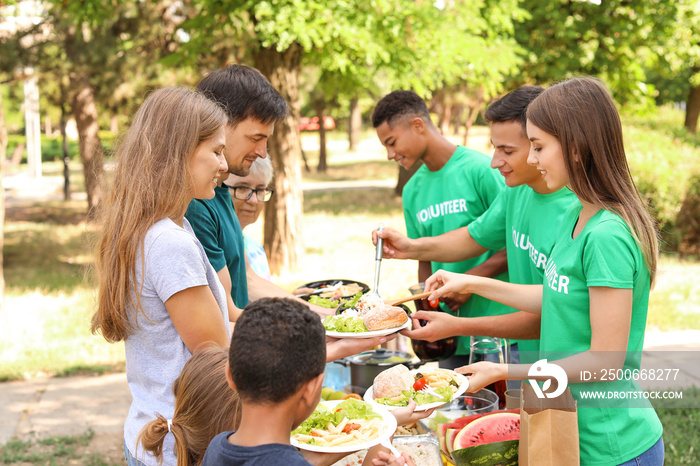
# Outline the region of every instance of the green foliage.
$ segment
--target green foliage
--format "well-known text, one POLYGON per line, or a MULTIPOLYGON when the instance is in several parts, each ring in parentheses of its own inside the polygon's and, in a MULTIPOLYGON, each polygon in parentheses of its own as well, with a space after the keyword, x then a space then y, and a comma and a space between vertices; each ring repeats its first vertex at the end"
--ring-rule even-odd
POLYGON ((502 1, 450 2, 441 10, 430 1, 398 2, 387 0, 352 1, 344 0, 281 0, 221 2, 217 0, 201 0, 197 4, 201 10, 182 26, 190 35, 190 40, 177 55, 189 64, 200 62, 198 54, 217 44, 219 38, 210 34, 215 25, 225 25, 230 33, 225 41, 249 43, 253 47, 273 48, 279 52, 285 51, 293 44, 299 44, 303 50, 305 62, 320 69, 323 77, 319 84, 333 89, 331 95, 337 92, 351 93, 375 88, 378 76, 389 82, 391 87, 413 88, 420 94, 429 96, 430 92, 447 84, 458 82, 476 83, 498 91, 505 73, 514 72, 519 60, 519 48, 512 37, 514 20, 523 19, 526 15, 515 0, 502 1))
POLYGON ((570 75, 586 74, 600 77, 611 87, 617 100, 623 103, 632 102, 650 102, 654 95, 654 89, 646 84, 645 67, 651 63, 658 52, 649 48, 662 40, 665 27, 672 23, 675 12, 672 2, 630 2, 626 0, 612 0, 600 2, 559 0, 544 2, 536 0, 524 0, 521 6, 531 14, 531 18, 516 26, 516 36, 520 44, 528 50, 526 65, 522 69, 524 75, 536 81, 545 83, 563 79, 570 75))
POLYGON ((678 219, 682 202, 690 185, 691 176, 700 172, 700 160, 697 156, 698 149, 660 132, 636 127, 626 126, 625 131, 625 138, 631 170, 638 188, 649 203, 658 223, 662 240, 662 251, 678 251, 681 241, 678 219))
MULTIPOLYGON (((41 136, 41 147, 42 161, 61 161, 63 157, 62 137, 48 137, 43 134, 41 136)), ((21 163, 26 163, 27 152, 26 151, 26 137, 23 135, 13 134, 8 136, 8 142, 7 153, 9 158, 12 155, 16 147, 21 144, 25 145, 21 163)), ((100 134, 103 150, 107 153, 112 149, 114 141, 113 133, 106 131, 101 131, 100 134)), ((73 140, 68 140, 68 152, 70 160, 80 160, 78 142, 73 140)))
POLYGON ((658 222, 661 235, 663 251, 693 254, 692 238, 699 238, 700 230, 694 226, 698 210, 692 211, 696 201, 697 179, 700 174, 700 151, 697 136, 691 135, 682 126, 683 113, 679 110, 667 106, 658 108, 654 114, 647 116, 630 115, 623 113, 625 143, 630 167, 638 189, 649 203, 658 222))
POLYGON ((679 250, 682 254, 700 256, 700 172, 696 172, 689 181, 681 207, 677 219, 677 223, 680 239, 679 250))
POLYGON ((700 3, 695 0, 678 0, 670 3, 672 19, 663 23, 663 28, 657 32, 659 38, 654 49, 657 58, 649 72, 651 81, 657 83, 660 90, 657 101, 663 103, 686 100, 691 83, 696 86, 700 85, 700 38, 697 33, 697 26, 700 22, 700 3))
POLYGON ((700 445, 700 432, 697 427, 700 423, 700 387, 683 388, 683 406, 693 406, 695 407, 679 408, 667 407, 679 402, 676 400, 654 400, 653 404, 664 429, 663 436, 665 448, 665 457, 664 462, 666 466, 689 465, 698 465, 698 445, 700 445))

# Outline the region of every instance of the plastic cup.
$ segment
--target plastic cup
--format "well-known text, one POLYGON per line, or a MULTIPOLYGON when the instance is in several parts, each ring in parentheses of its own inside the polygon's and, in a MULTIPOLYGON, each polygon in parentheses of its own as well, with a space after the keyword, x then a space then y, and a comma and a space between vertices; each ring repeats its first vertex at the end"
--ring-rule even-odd
POLYGON ((506 405, 506 409, 511 409, 520 408, 521 389, 509 389, 505 391, 506 405))

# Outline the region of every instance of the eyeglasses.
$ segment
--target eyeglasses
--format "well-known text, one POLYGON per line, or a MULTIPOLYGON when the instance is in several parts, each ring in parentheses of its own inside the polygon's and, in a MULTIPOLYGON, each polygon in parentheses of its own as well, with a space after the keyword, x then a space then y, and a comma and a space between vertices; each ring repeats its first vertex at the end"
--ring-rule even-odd
POLYGON ((243 186, 237 186, 233 187, 229 186, 230 189, 233 190, 233 196, 237 199, 246 201, 250 199, 255 192, 256 197, 259 202, 266 202, 270 200, 274 192, 272 189, 266 188, 255 189, 243 186))

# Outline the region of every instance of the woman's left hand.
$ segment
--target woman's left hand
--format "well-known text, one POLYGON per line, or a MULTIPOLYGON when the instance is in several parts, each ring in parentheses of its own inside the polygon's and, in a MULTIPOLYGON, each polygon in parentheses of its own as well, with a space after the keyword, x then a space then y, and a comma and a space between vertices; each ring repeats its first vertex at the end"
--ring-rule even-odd
POLYGON ((405 425, 412 424, 421 419, 429 417, 433 412, 435 408, 423 411, 415 411, 417 404, 413 399, 409 399, 408 406, 394 409, 391 412, 396 419, 398 425, 405 425))
POLYGON ((498 364, 490 362, 482 361, 455 369, 455 372, 466 375, 469 381, 469 386, 466 392, 473 393, 499 380, 507 380, 507 364, 498 364))

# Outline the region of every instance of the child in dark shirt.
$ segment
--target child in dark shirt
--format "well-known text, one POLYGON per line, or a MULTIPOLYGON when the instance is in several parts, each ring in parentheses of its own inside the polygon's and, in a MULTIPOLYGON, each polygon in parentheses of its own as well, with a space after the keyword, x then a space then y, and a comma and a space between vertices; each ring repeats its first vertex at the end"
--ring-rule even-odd
POLYGON ((290 432, 304 421, 319 403, 325 365, 325 331, 318 317, 303 304, 289 299, 279 298, 264 298, 250 304, 237 322, 229 351, 229 363, 227 374, 230 386, 238 392, 242 406, 242 416, 237 432, 223 432, 214 438, 207 449, 203 462, 204 466, 235 465, 310 465, 299 451, 290 444, 290 432))
MULTIPOLYGON (((242 408, 241 420, 237 430, 220 433, 212 440, 203 459, 202 466, 297 465, 309 466, 309 462, 290 442, 290 433, 312 413, 320 400, 326 352, 325 331, 318 317, 302 303, 286 298, 263 298, 248 305, 236 324, 229 352, 229 364, 227 368, 228 384, 238 393, 242 408)), ((429 415, 431 411, 415 413, 413 405, 403 413, 396 413, 398 423, 410 422, 429 415)), ((320 457, 308 458, 316 464, 330 464, 342 458, 345 454, 315 454, 320 457)))

